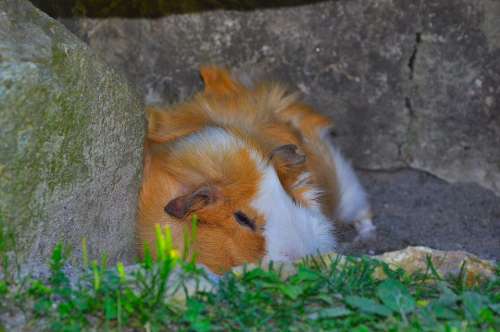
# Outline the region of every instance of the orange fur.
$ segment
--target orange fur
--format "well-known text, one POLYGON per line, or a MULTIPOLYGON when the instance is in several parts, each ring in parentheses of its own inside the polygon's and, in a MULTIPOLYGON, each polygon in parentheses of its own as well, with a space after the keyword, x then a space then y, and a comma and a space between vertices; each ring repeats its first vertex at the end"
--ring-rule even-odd
POLYGON ((156 107, 150 107, 146 108, 146 113, 148 121, 148 132, 147 136, 149 140, 158 143, 164 143, 190 134, 199 130, 208 124, 208 119, 203 112, 199 112, 196 108, 186 107, 188 105, 181 105, 169 111, 165 111, 156 107))
POLYGON ((154 224, 158 223, 171 226, 175 247, 183 250, 183 234, 192 214, 180 220, 165 214, 163 208, 171 199, 187 193, 207 183, 219 190, 219 200, 196 211, 199 219, 197 240, 193 248, 200 262, 217 272, 222 272, 233 266, 258 260, 264 253, 264 240, 260 231, 253 233, 241 228, 232 220, 234 211, 241 210, 254 219, 259 227, 263 226, 261 219, 249 205, 251 197, 255 194, 260 175, 246 150, 234 151, 228 154, 220 155, 215 151, 210 151, 206 154, 198 154, 192 146, 182 151, 172 151, 172 146, 158 146, 152 152, 151 161, 142 185, 138 229, 141 248, 144 243, 154 246, 154 224), (199 165, 207 166, 201 169, 199 165))
POLYGON ((321 140, 320 134, 323 130, 333 127, 331 121, 298 101, 296 97, 277 84, 263 83, 249 89, 233 79, 228 71, 215 67, 205 67, 200 70, 205 83, 205 91, 194 96, 191 101, 166 109, 150 107, 146 110, 148 118, 148 137, 145 147, 145 172, 140 195, 138 224, 139 252, 143 251, 144 243, 154 246, 154 224, 171 226, 175 247, 183 249, 183 233, 192 213, 180 220, 165 213, 164 208, 171 200, 194 191, 202 185, 209 185, 217 190, 217 198, 215 202, 202 207, 195 211, 199 218, 198 237, 193 249, 197 252, 198 260, 215 272, 223 272, 234 266, 259 260, 265 254, 265 240, 261 233, 266 221, 249 206, 251 197, 255 195, 260 174, 249 154, 251 150, 266 158, 279 146, 293 144, 298 147, 297 153, 306 155, 306 163, 291 165, 278 158, 271 160, 284 188, 297 202, 307 205, 304 195, 311 186, 319 187, 324 194, 320 199, 321 210, 331 218, 337 202, 335 167, 324 160, 326 143, 321 140), (210 147, 210 143, 180 148, 177 143, 208 126, 225 128, 231 134, 245 142, 247 148, 224 153, 210 147), (256 232, 250 232, 233 221, 234 211, 242 211, 257 223, 256 232), (295 187, 299 175, 307 171, 311 173, 311 179, 295 187))
POLYGON ((213 66, 204 66, 200 69, 200 73, 203 79, 205 86, 205 94, 211 94, 219 96, 223 96, 228 95, 242 93, 245 89, 243 85, 233 79, 232 78, 230 73, 225 69, 213 66))
POLYGON ((300 131, 305 138, 313 140, 317 140, 323 131, 333 128, 333 123, 329 118, 317 113, 310 107, 301 103, 296 103, 277 114, 280 120, 287 122, 300 131))

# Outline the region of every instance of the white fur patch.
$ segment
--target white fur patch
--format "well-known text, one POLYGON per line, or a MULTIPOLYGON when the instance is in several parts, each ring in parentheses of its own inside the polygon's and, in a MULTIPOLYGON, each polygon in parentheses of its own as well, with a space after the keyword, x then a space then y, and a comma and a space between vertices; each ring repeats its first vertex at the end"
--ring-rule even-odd
POLYGON ((266 222, 264 234, 266 241, 266 253, 265 260, 284 261, 293 261, 308 255, 314 255, 333 251, 336 245, 333 222, 329 220, 320 212, 316 209, 312 208, 301 207, 295 204, 282 187, 275 170, 269 166, 265 169, 257 196, 252 203, 253 207, 265 216, 266 222))
POLYGON ((360 183, 351 166, 342 156, 340 152, 331 145, 331 153, 334 159, 335 163, 338 181, 340 188, 340 201, 339 216, 340 218, 353 221, 363 219, 364 214, 368 212, 370 208, 368 202, 364 189, 360 183))
POLYGON ((290 189, 295 190, 299 189, 303 187, 307 187, 309 189, 303 193, 303 199, 307 202, 307 206, 319 210, 320 208, 319 199, 322 194, 322 191, 312 185, 311 172, 302 172, 298 177, 296 181, 290 189))
POLYGON ((331 158, 334 160, 336 170, 340 196, 340 200, 338 210, 336 214, 338 218, 345 222, 349 222, 354 223, 361 238, 369 238, 375 231, 375 227, 370 218, 371 212, 371 208, 365 191, 358 179, 352 167, 348 161, 344 159, 339 150, 330 142, 329 146, 331 158))
POLYGON ((363 219, 359 222, 355 222, 355 227, 358 233, 358 237, 356 237, 360 240, 367 240, 373 238, 375 235, 376 228, 373 224, 371 219, 367 218, 368 219, 363 219))
POLYGON ((176 143, 178 148, 182 148, 183 146, 187 146, 191 147, 193 146, 197 147, 202 151, 206 150, 207 148, 211 148, 218 151, 225 151, 233 149, 235 147, 243 147, 243 143, 241 140, 227 132, 225 129, 218 127, 206 127, 201 130, 183 138, 176 143))
POLYGON ((253 149, 249 149, 243 140, 231 134, 231 133, 220 127, 206 127, 201 130, 185 137, 175 143, 177 149, 182 149, 185 147, 193 148, 193 145, 198 150, 197 153, 201 155, 206 154, 207 150, 220 152, 220 153, 233 151, 245 148, 250 154, 256 163, 258 168, 262 171, 266 168, 266 163, 262 157, 253 149))

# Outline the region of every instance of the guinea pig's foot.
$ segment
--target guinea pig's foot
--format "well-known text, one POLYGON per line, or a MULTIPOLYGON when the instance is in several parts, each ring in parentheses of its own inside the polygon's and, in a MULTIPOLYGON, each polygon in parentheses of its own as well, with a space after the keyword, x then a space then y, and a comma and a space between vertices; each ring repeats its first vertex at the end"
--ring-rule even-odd
POLYGON ((354 225, 358 234, 355 238, 353 242, 365 242, 373 240, 376 238, 376 228, 373 224, 372 220, 370 219, 363 219, 360 221, 356 221, 355 220, 354 225))

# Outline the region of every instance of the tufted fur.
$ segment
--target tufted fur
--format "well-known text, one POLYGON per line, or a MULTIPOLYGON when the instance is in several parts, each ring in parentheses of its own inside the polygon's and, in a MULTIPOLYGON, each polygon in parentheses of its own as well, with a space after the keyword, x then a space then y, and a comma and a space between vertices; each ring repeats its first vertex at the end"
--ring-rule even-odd
POLYGON ((187 221, 195 211, 199 218, 198 237, 192 249, 196 251, 199 261, 216 272, 223 272, 234 266, 263 259, 290 260, 310 254, 334 250, 335 244, 333 219, 338 219, 363 225, 365 233, 371 224, 370 209, 364 192, 348 163, 324 136, 332 126, 332 122, 298 100, 296 95, 288 93, 281 85, 272 83, 257 83, 249 87, 234 79, 228 71, 215 67, 205 67, 200 70, 205 83, 205 91, 194 96, 192 100, 166 109, 151 107, 146 110, 148 118, 148 134, 145 146, 145 172, 140 197, 138 227, 139 249, 142 253, 144 242, 153 245, 154 224, 171 225, 175 246, 182 248, 183 231, 190 225, 187 221), (234 220, 237 211, 243 212, 256 225, 251 229, 234 220))

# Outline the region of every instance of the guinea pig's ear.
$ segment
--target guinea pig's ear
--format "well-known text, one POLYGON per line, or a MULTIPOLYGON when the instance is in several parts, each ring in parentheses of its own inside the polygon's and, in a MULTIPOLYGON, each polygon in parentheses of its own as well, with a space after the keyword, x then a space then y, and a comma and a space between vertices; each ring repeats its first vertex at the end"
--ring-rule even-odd
POLYGON ((215 66, 204 66, 200 68, 200 73, 204 82, 205 90, 204 89, 205 94, 210 95, 225 96, 238 93, 245 90, 245 86, 235 79, 228 70, 215 66))
POLYGON ((173 199, 166 205, 164 209, 166 213, 174 217, 181 219, 191 212, 195 211, 215 202, 217 199, 217 192, 216 188, 209 186, 204 186, 188 194, 173 199))
POLYGON ((285 144, 287 145, 282 145, 272 150, 269 159, 270 162, 276 163, 281 166, 289 167, 300 166, 304 164, 306 160, 306 156, 297 152, 298 148, 295 144, 285 144))

